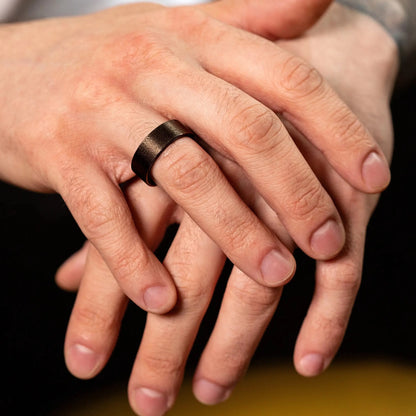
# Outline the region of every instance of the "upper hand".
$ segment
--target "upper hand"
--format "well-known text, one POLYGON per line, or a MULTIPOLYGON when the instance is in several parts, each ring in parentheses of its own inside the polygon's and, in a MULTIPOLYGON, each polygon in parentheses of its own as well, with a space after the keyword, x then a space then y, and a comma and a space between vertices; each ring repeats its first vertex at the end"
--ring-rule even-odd
MULTIPOLYGON (((0 99, 1 177, 22 186, 39 191, 55 191, 61 194, 84 233, 100 253, 125 293, 141 307, 156 312, 166 312, 176 303, 176 294, 168 272, 157 260, 137 231, 138 225, 120 185, 132 179, 130 160, 142 137, 167 118, 176 118, 195 130, 210 146, 237 164, 274 211, 299 247, 314 258, 327 259, 339 252, 345 243, 342 220, 333 203, 274 111, 279 111, 324 152, 327 160, 348 183, 364 192, 376 192, 385 187, 389 179, 388 167, 380 147, 349 109, 315 70, 292 54, 268 41, 210 17, 203 9, 187 8, 168 9, 156 6, 139 4, 113 9, 93 15, 68 19, 55 19, 1 27, 0 74, 2 95, 0 99), (218 60, 218 53, 228 58, 218 60)), ((281 285, 294 274, 294 260, 287 248, 245 204, 209 155, 194 142, 186 138, 173 143, 156 162, 152 173, 159 185, 212 238, 238 267, 257 282, 270 286, 281 285)), ((129 184, 132 193, 141 194, 141 183, 129 184)))
MULTIPOLYGON (((210 298, 224 260, 220 250, 186 215, 165 261, 179 288, 180 303, 173 313, 163 316, 149 315, 144 336, 130 381, 129 395, 133 408, 144 414, 160 414, 173 403, 180 385, 187 356, 210 298)), ((368 18, 335 5, 323 21, 303 39, 279 43, 284 47, 294 51, 314 63, 374 135, 389 159, 391 155, 393 139, 389 108, 389 99, 396 71, 397 57, 393 42, 384 31, 368 18), (341 23, 342 30, 334 33, 331 29, 341 23), (381 50, 373 47, 381 42, 386 47, 381 50), (374 58, 362 61, 363 54, 374 58)), ((321 153, 300 133, 291 129, 292 135, 313 169, 338 206, 346 227, 347 244, 337 257, 328 261, 318 261, 316 272, 316 290, 297 342, 294 359, 296 367, 302 375, 316 375, 328 366, 341 343, 360 282, 366 226, 377 201, 378 195, 367 195, 354 188, 329 166, 321 153)), ((227 398, 238 379, 242 376, 259 341, 279 302, 281 289, 261 286, 236 268, 231 274, 215 329, 203 354, 195 375, 194 392, 201 401, 214 404, 227 398)), ((67 335, 66 350, 69 367, 77 374, 84 374, 79 356, 71 355, 70 347, 77 341, 87 340, 99 359, 89 375, 93 375, 101 369, 110 355, 125 304, 119 289, 114 284, 110 272, 94 267, 100 260, 91 252, 67 335), (111 292, 119 293, 111 312, 106 302, 103 309, 87 295, 92 292, 108 299, 111 292), (104 312, 110 318, 98 320, 103 324, 100 331, 94 331, 91 322, 97 323, 96 314, 102 317, 104 312)), ((295 247, 289 235, 262 197, 257 194, 237 165, 221 158, 222 167, 244 198, 268 226, 275 231, 288 247, 295 247)), ((70 277, 79 281, 83 267, 75 271, 73 261, 61 269, 60 280, 68 282, 70 277)), ((78 254, 82 267, 86 256, 78 254)), ((147 194, 148 201, 152 201, 156 196, 147 194)))

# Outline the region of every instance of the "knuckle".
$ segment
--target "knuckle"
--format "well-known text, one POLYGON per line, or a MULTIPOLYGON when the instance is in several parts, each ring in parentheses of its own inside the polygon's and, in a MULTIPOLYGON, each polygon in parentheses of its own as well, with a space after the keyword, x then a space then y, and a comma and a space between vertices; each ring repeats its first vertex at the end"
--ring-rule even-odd
POLYGON ((123 286, 127 285, 128 288, 132 283, 136 291, 137 289, 137 281, 136 283, 132 280, 137 274, 138 270, 143 273, 149 267, 150 259, 146 251, 144 250, 134 250, 134 256, 128 255, 124 253, 118 253, 116 250, 114 257, 116 260, 114 266, 114 272, 117 279, 119 283, 123 286))
POLYGON ((350 258, 344 258, 342 261, 342 267, 338 273, 324 273, 320 276, 320 280, 319 284, 322 285, 323 289, 329 292, 334 293, 341 299, 341 298, 345 301, 352 300, 360 287, 362 276, 362 261, 358 260, 362 257, 364 249, 361 245, 356 246, 347 240, 346 246, 344 251, 353 253, 350 258))
POLYGON ((280 76, 280 85, 284 91, 296 98, 300 98, 310 96, 320 91, 324 84, 324 80, 321 74, 314 68, 310 66, 300 58, 292 56, 282 65, 280 76))
POLYGON ((113 201, 104 193, 98 194, 90 188, 90 186, 85 184, 85 179, 81 178, 72 177, 67 186, 66 195, 69 195, 71 208, 74 213, 81 221, 82 228, 89 239, 93 241, 108 239, 121 223, 125 221, 123 210, 118 201, 113 201))
POLYGON ((118 73, 119 75, 118 79, 127 81, 136 76, 138 68, 144 70, 151 68, 156 71, 167 69, 169 64, 165 61, 172 56, 172 52, 159 32, 151 28, 143 28, 139 31, 131 31, 122 35, 117 36, 104 46, 104 58, 110 57, 111 67, 111 74, 118 73))
POLYGON ((335 341, 340 340, 345 332, 348 322, 347 317, 335 315, 336 316, 327 316, 323 314, 319 314, 312 319, 312 324, 313 332, 319 335, 325 339, 331 340, 333 344, 335 341))
POLYGON ((184 287, 178 285, 178 289, 179 293, 183 293, 183 296, 181 296, 181 305, 182 309, 192 315, 198 315, 207 306, 211 294, 211 290, 204 285, 196 283, 190 289, 188 286, 184 287))
POLYGON ((202 38, 208 37, 213 41, 222 39, 225 36, 229 34, 229 27, 219 20, 214 18, 208 13, 200 9, 194 7, 182 6, 184 7, 167 8, 164 10, 163 19, 164 27, 169 29, 169 32, 178 34, 181 39, 185 39, 190 44, 195 40, 199 45, 202 38), (177 23, 181 21, 181 25, 177 23))
POLYGON ((72 313, 71 320, 75 321, 78 328, 82 328, 81 331, 90 333, 91 334, 98 334, 111 332, 118 327, 118 315, 109 313, 106 312, 106 308, 95 305, 84 305, 75 307, 72 313))
POLYGON ((275 307, 280 295, 281 289, 279 288, 269 288, 256 283, 247 277, 240 276, 239 278, 229 282, 229 293, 235 300, 237 302, 243 305, 245 313, 247 314, 251 321, 254 319, 260 319, 266 313, 275 307))
POLYGON ((246 370, 249 364, 251 356, 249 350, 249 346, 247 343, 245 333, 233 338, 232 347, 216 353, 217 361, 223 363, 222 368, 222 377, 223 379, 221 384, 232 385, 236 382, 235 381, 242 377, 246 370))
POLYGON ((187 31, 189 33, 193 33, 195 29, 203 27, 211 20, 207 14, 193 7, 176 7, 174 8, 167 8, 165 11, 167 19, 175 30, 187 31), (182 22, 179 28, 178 26, 178 22, 182 22))
POLYGON ((200 193, 212 186, 213 182, 218 176, 213 161, 202 149, 198 149, 181 146, 180 143, 173 143, 159 158, 157 162, 160 167, 163 162, 163 170, 169 174, 163 175, 165 184, 184 195, 194 194, 196 192, 200 193))
POLYGON ((88 218, 81 226, 88 235, 88 238, 92 239, 96 234, 101 235, 101 230, 109 222, 109 218, 107 212, 101 199, 97 199, 87 183, 85 178, 81 172, 77 171, 76 167, 66 164, 63 169, 62 176, 66 179, 63 184, 61 191, 61 193, 66 200, 71 210, 75 216, 84 219, 88 218))
POLYGON ((76 163, 79 155, 76 152, 75 146, 71 146, 76 139, 77 130, 72 129, 74 117, 55 109, 50 113, 44 115, 36 121, 30 121, 24 124, 16 141, 16 144, 24 157, 44 183, 50 184, 53 189, 57 190, 67 176, 67 173, 76 174, 76 163), (33 151, 36 149, 47 149, 47 151, 33 151), (50 162, 52 158, 54 163, 50 162))
POLYGON ((172 265, 175 268, 181 268, 180 276, 169 268, 174 279, 181 301, 181 310, 194 314, 199 314, 206 306, 209 301, 212 290, 207 284, 204 278, 204 271, 199 271, 195 274, 194 266, 187 263, 177 261, 176 263, 172 265), (196 275, 202 277, 199 279, 192 279, 196 275))
POLYGON ((150 372, 157 375, 159 377, 173 377, 182 372, 185 364, 184 359, 175 356, 168 352, 164 351, 159 351, 155 350, 151 352, 142 353, 140 357, 141 363, 145 368, 149 369, 150 372))
POLYGON ((104 238, 111 234, 113 229, 112 222, 111 214, 105 211, 104 207, 100 203, 88 201, 87 206, 88 206, 87 210, 89 213, 90 217, 86 226, 90 238, 92 241, 104 238))
POLYGON ((343 294, 348 297, 357 293, 361 283, 361 272, 357 270, 357 264, 352 264, 349 270, 345 270, 341 273, 336 274, 329 276, 324 280, 323 279, 323 284, 327 289, 343 294))
POLYGON ((121 100, 123 96, 118 90, 114 81, 111 81, 111 78, 103 73, 99 75, 85 68, 83 72, 75 83, 75 87, 72 92, 69 103, 67 105, 69 111, 75 113, 75 114, 91 110, 101 110, 111 104, 121 100))
POLYGON ((87 195, 88 191, 86 189, 83 194, 81 194, 78 200, 78 205, 83 204, 83 211, 88 215, 85 227, 88 233, 89 238, 94 241, 101 239, 105 239, 113 234, 115 230, 116 224, 123 220, 123 216, 121 208, 119 207, 117 203, 112 204, 108 204, 105 198, 99 198, 95 196, 87 195))
POLYGON ((291 217, 297 221, 304 221, 318 214, 323 211, 326 201, 326 195, 324 189, 314 177, 306 176, 301 179, 299 179, 295 185, 296 192, 289 193, 290 197, 285 201, 285 205, 290 213, 291 217))
POLYGON ((352 148, 353 149, 368 141, 368 136, 367 131, 363 124, 359 120, 349 109, 346 108, 339 111, 339 112, 333 119, 335 123, 335 130, 333 133, 333 137, 335 138, 335 142, 342 146, 345 151, 350 153, 352 148))
POLYGON ((248 211, 247 215, 241 214, 238 216, 231 217, 227 211, 220 215, 221 218, 218 222, 219 228, 223 230, 223 238, 230 250, 234 252, 246 252, 255 248, 258 243, 259 230, 260 224, 255 216, 248 211))
POLYGON ((272 150, 276 145, 276 139, 280 136, 282 129, 282 125, 278 120, 274 113, 260 104, 255 104, 245 105, 238 107, 238 113, 231 119, 230 126, 231 137, 234 137, 233 144, 238 150, 242 149, 251 155, 266 154, 272 150))
POLYGON ((100 251, 105 251, 109 256, 111 253, 110 266, 116 277, 120 283, 128 283, 132 276, 136 275, 138 270, 145 270, 148 266, 151 260, 145 247, 140 242, 140 240, 136 241, 139 246, 130 244, 121 244, 121 238, 125 237, 123 230, 127 230, 131 226, 130 221, 131 217, 125 210, 125 208, 121 201, 115 200, 110 196, 104 192, 98 194, 85 184, 85 180, 81 177, 74 175, 66 185, 65 195, 69 195, 68 199, 71 210, 77 218, 84 233, 89 240, 99 245, 100 251))

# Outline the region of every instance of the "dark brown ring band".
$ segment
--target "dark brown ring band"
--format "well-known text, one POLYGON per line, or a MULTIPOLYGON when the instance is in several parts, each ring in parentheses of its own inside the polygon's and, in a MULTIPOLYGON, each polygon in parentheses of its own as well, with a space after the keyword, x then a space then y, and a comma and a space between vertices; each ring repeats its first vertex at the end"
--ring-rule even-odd
POLYGON ((131 168, 135 174, 150 186, 157 186, 151 174, 151 170, 156 160, 168 146, 178 139, 186 136, 196 140, 196 136, 194 132, 188 128, 184 126, 177 120, 170 120, 160 125, 149 134, 146 137, 137 149, 132 159, 131 168))

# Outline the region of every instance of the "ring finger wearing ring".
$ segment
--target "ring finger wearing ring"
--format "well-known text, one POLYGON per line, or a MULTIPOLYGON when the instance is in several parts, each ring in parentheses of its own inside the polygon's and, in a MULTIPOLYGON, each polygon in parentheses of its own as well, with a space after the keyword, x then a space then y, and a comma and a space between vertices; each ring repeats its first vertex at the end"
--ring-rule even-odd
POLYGON ((294 274, 295 262, 290 252, 264 224, 257 218, 232 187, 214 160, 195 142, 199 140, 193 132, 176 120, 171 120, 161 124, 147 135, 135 152, 132 162, 132 168, 135 173, 150 185, 158 184, 179 205, 191 216, 194 220, 221 248, 230 260, 253 279, 267 286, 277 286, 287 282, 294 274))

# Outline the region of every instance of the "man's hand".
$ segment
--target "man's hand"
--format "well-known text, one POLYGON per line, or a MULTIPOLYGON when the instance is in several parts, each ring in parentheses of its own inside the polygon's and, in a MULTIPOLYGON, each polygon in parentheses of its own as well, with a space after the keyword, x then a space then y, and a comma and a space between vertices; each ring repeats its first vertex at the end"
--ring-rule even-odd
MULTIPOLYGON (((173 404, 182 379, 186 359, 211 296, 224 260, 221 250, 201 232, 192 220, 176 211, 176 218, 183 221, 164 264, 174 277, 180 301, 173 312, 165 316, 149 315, 141 346, 130 380, 129 395, 132 407, 142 415, 160 415, 173 404)), ((389 109, 389 100, 397 68, 397 52, 391 39, 378 25, 369 18, 339 6, 333 6, 325 19, 304 38, 291 41, 279 42, 279 46, 295 52, 315 65, 350 106, 376 138, 388 158, 391 154, 393 141, 389 109)), ((346 228, 347 243, 339 255, 331 260, 317 262, 316 289, 311 306, 299 336, 295 352, 295 365, 300 373, 309 376, 318 374, 328 366, 341 343, 360 281, 366 227, 377 200, 377 195, 369 196, 352 187, 329 165, 324 155, 294 127, 288 126, 302 153, 339 208, 346 228)), ((195 374, 194 389, 196 396, 204 403, 214 404, 226 399, 245 370, 255 349, 277 306, 282 289, 261 286, 235 267, 230 277, 217 323, 195 374)), ((88 259, 81 253, 62 268, 58 276, 59 282, 74 285, 81 280, 82 264, 87 264, 68 331, 66 343, 66 356, 69 367, 78 375, 93 376, 103 367, 115 342, 126 300, 112 280, 111 273, 92 249, 88 259), (89 369, 82 360, 87 354, 75 355, 70 349, 79 342, 89 345, 94 360, 89 369), (98 331, 95 324, 99 314, 101 324, 98 331), (101 297, 107 301, 96 304, 101 297)), ((216 159, 239 193, 269 228, 273 230, 289 248, 295 245, 287 231, 265 199, 257 193, 241 168, 232 161, 216 153, 216 159)), ((139 223, 147 227, 146 236, 157 235, 157 221, 147 219, 161 215, 154 212, 150 214, 140 208, 134 215, 144 218, 139 223)), ((145 196, 148 201, 154 201, 160 190, 154 190, 155 194, 145 196)), ((137 206, 138 200, 132 200, 132 206, 137 206)))
MULTIPOLYGON (((167 119, 176 118, 193 129, 209 146, 237 164, 279 217, 299 247, 315 259, 330 259, 342 249, 345 236, 341 218, 329 196, 294 143, 275 111, 284 115, 323 152, 331 166, 354 187, 366 192, 379 192, 389 181, 388 165, 378 144, 318 73, 302 60, 269 41, 221 22, 201 10, 189 7, 172 9, 146 4, 111 9, 94 15, 1 26, 0 115, 1 177, 18 185, 39 191, 56 191, 61 194, 85 235, 100 253, 125 293, 138 305, 153 312, 166 312, 176 303, 176 293, 168 272, 157 260, 138 233, 131 209, 120 186, 134 178, 129 163, 140 141, 156 126, 167 119)), ((156 162, 152 173, 160 187, 220 246, 222 250, 244 273, 263 285, 274 287, 287 282, 295 272, 294 260, 289 251, 253 212, 234 190, 213 159, 192 140, 184 138, 171 145, 156 162)), ((141 193, 141 183, 130 183, 134 192, 141 193)))

